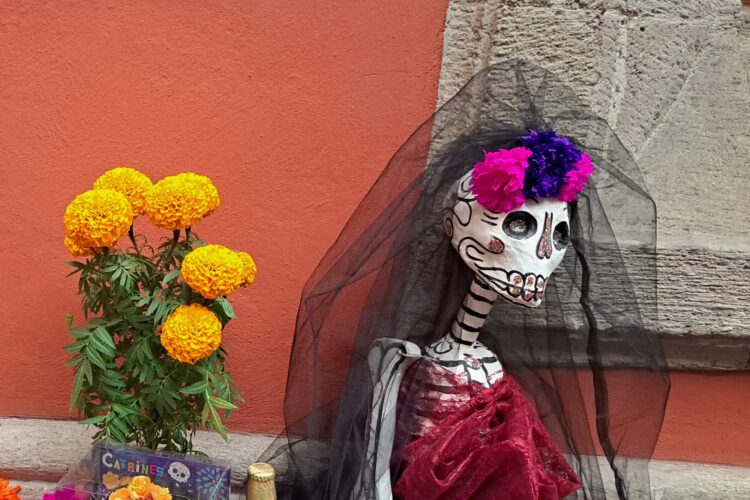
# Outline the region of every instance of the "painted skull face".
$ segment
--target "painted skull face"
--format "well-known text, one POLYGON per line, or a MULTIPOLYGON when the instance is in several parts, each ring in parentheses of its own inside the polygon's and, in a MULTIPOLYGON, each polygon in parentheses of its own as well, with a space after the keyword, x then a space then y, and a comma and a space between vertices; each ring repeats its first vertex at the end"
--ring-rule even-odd
POLYGON ((478 203, 471 192, 471 171, 459 183, 454 204, 444 219, 446 232, 463 261, 476 273, 478 277, 502 297, 512 302, 529 307, 536 307, 541 304, 548 279, 563 259, 569 240, 569 219, 567 203, 551 198, 538 201, 530 200, 520 207, 508 213, 491 212, 478 203))
POLYGON ((168 469, 168 473, 172 479, 178 482, 183 483, 187 482, 190 476, 190 471, 188 467, 184 464, 179 462, 172 462, 168 469))

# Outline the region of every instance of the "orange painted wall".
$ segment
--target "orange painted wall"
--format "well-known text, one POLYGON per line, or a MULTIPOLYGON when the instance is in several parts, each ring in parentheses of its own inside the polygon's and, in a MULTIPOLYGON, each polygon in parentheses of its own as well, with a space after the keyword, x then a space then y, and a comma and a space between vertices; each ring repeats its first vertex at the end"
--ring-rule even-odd
POLYGON ((248 400, 230 423, 233 430, 278 432, 291 336, 302 285, 394 151, 435 108, 446 0, 356 2, 264 1, 142 1, 0 2, 0 266, 0 303, 3 311, 0 332, 0 415, 66 418, 72 378, 62 348, 66 343, 65 314, 80 310, 73 279, 68 279, 61 217, 68 202, 107 168, 123 164, 139 168, 155 179, 187 169, 210 175, 222 194, 222 208, 194 229, 206 240, 249 250, 259 265, 259 276, 251 289, 236 294, 234 304, 239 317, 225 333, 232 369, 248 400))
MULTIPOLYGON (((662 427, 653 455, 657 459, 723 464, 750 467, 750 435, 747 430, 750 420, 750 372, 698 372, 672 371, 670 375, 671 389, 662 427)), ((583 371, 579 376, 587 406, 592 435, 596 435, 593 387, 590 371, 583 371)), ((631 383, 643 374, 632 370, 619 370, 610 374, 611 380, 626 379, 631 383)), ((611 399, 610 404, 614 411, 631 411, 628 407, 640 403, 632 400, 611 399)), ((624 455, 642 456, 643 450, 633 449, 620 449, 624 455)), ((634 425, 631 432, 639 432, 634 425)))
POLYGON ((750 382, 750 372, 724 373, 696 372, 672 372, 672 388, 663 427, 655 453, 656 458, 736 465, 750 467, 750 382))
MULTIPOLYGON (((254 287, 234 296, 239 319, 225 333, 233 370, 248 399, 229 425, 235 431, 275 432, 279 429, 284 382, 293 325, 302 285, 394 150, 434 108, 439 71, 446 0, 381 0, 374 9, 369 2, 248 2, 174 2, 146 1, 0 3, 0 300, 3 312, 0 333, 0 416, 68 418, 67 405, 72 376, 64 365, 65 313, 79 311, 74 280, 65 279, 62 214, 67 203, 107 168, 122 164, 137 167, 156 179, 188 168, 211 176, 222 194, 222 208, 195 229, 204 239, 249 250, 259 263, 259 275, 254 287)), ((750 374, 673 373, 673 391, 656 455, 662 458, 750 465, 750 374)))

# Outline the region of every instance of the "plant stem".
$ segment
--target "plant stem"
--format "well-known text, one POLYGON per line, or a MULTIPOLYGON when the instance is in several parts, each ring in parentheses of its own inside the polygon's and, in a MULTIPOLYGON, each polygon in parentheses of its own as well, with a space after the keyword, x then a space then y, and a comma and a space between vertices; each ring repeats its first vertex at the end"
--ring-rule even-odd
POLYGON ((134 226, 135 225, 131 224, 128 234, 132 243, 137 254, 140 256, 140 251, 137 245, 134 233, 134 226))
POLYGON ((173 253, 178 243, 180 234, 180 230, 173 230, 173 242, 164 261, 164 265, 165 271, 169 266, 169 262, 171 261, 173 253))

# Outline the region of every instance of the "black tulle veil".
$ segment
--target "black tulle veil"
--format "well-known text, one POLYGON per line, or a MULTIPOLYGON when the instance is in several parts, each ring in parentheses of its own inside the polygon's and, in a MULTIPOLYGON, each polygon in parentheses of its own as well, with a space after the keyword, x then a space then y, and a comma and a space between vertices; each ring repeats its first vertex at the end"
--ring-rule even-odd
MULTIPOLYGON (((284 409, 286 432, 265 458, 276 465, 280 498, 375 498, 375 474, 367 450, 373 394, 372 351, 377 339, 402 339, 423 347, 446 334, 473 277, 450 244, 442 225, 446 202, 459 179, 488 151, 512 146, 530 130, 557 130, 589 155, 597 169, 583 192, 571 206, 571 242, 562 265, 551 277, 541 307, 529 309, 497 301, 479 339, 498 355, 507 373, 520 383, 547 429, 583 482, 578 498, 650 498, 648 463, 660 432, 669 386, 663 351, 656 333, 656 212, 637 166, 605 121, 595 116, 552 74, 527 62, 513 60, 495 64, 481 71, 413 133, 397 151, 306 284, 299 309, 290 362, 284 409)), ((391 470, 397 470, 402 443, 394 438, 391 470)))

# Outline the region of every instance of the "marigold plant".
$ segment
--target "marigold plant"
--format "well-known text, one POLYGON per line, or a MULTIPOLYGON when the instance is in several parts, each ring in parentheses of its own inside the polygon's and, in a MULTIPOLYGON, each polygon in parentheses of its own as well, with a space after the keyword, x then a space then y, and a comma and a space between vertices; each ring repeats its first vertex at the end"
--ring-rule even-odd
POLYGON ((148 177, 132 169, 115 169, 105 173, 94 183, 94 189, 74 198, 64 213, 65 245, 71 254, 85 260, 69 262, 79 276, 78 292, 82 297, 84 325, 75 326, 72 314, 68 318, 69 332, 74 341, 64 349, 73 356, 67 364, 75 369, 71 404, 83 417, 82 423, 99 427, 94 438, 182 452, 192 452, 192 437, 199 428, 212 428, 226 438, 223 422, 243 399, 225 367, 226 353, 221 346, 223 328, 235 315, 226 295, 247 284, 256 271, 251 257, 217 245, 205 245, 191 229, 219 206, 219 194, 209 178, 195 174, 181 174, 163 179, 147 189, 148 177), (133 218, 143 210, 156 226, 172 230, 172 234, 153 246, 133 229, 133 218))

